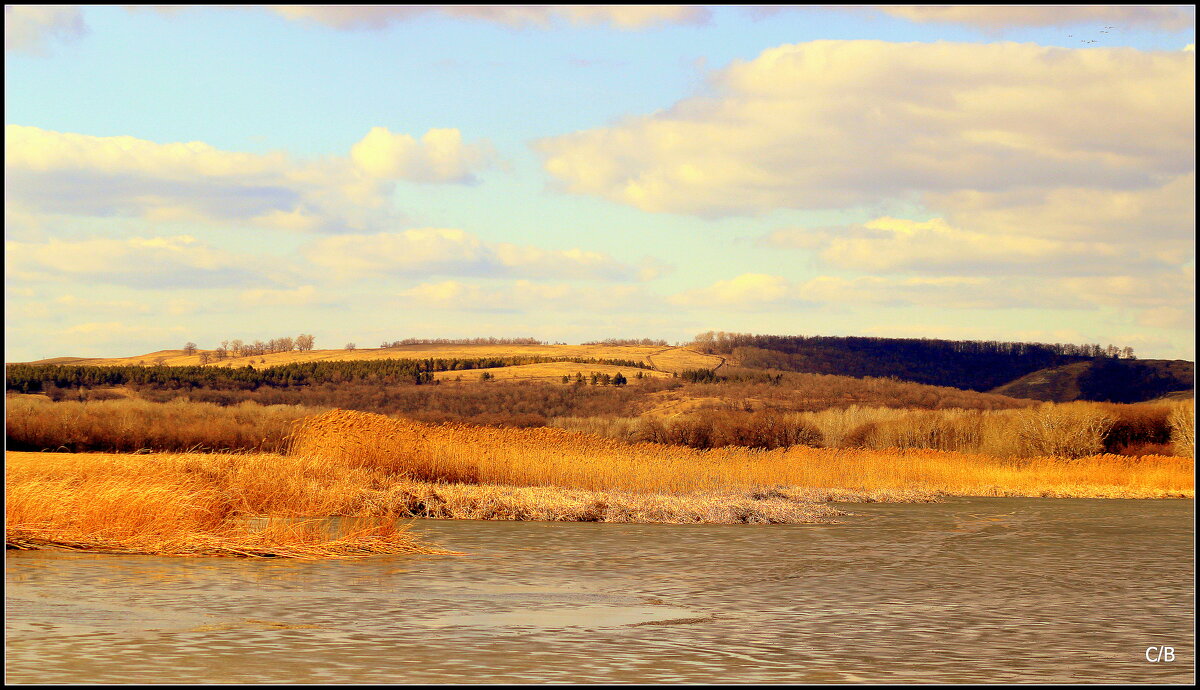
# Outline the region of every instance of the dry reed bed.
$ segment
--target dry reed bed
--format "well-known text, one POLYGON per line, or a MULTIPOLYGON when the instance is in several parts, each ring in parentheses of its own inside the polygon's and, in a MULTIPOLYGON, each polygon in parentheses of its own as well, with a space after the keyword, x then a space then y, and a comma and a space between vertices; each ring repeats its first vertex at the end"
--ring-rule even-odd
POLYGON ((1194 497, 1193 459, 1161 456, 1114 456, 1010 458, 919 449, 851 450, 799 447, 771 450, 724 448, 703 450, 649 443, 628 443, 554 428, 502 429, 451 424, 428 425, 359 412, 336 410, 297 422, 290 454, 344 463, 353 467, 378 469, 416 481, 517 486, 546 486, 593 491, 689 494, 783 486, 845 489, 862 492, 915 490, 962 496, 1055 496, 1124 498, 1194 497))
POLYGON ((1145 403, 1134 405, 1080 402, 1062 404, 1046 403, 1023 409, 999 410, 952 409, 926 410, 851 405, 812 412, 780 412, 764 409, 751 414, 711 410, 663 419, 648 417, 561 417, 550 420, 551 426, 631 442, 649 441, 703 448, 736 445, 775 447, 794 445, 850 449, 922 448, 1005 457, 1085 457, 1132 444, 1167 449, 1163 444, 1172 443, 1176 456, 1191 457, 1194 452, 1194 404, 1189 401, 1178 403, 1145 403))
POLYGON ((6 452, 6 545, 10 548, 47 548, 167 555, 270 556, 305 558, 351 558, 382 554, 439 553, 398 525, 395 515, 363 509, 363 486, 379 486, 377 473, 352 470, 310 460, 273 455, 229 454, 141 455, 22 453, 6 452), (333 534, 319 521, 278 520, 273 518, 329 516, 339 513, 368 517, 348 533, 333 534), (269 516, 266 526, 252 527, 247 517, 269 516))
POLYGON ((92 450, 128 452, 150 449, 161 451, 220 450, 250 450, 273 452, 281 450, 290 427, 297 419, 319 413, 325 409, 290 405, 260 405, 250 401, 227 407, 214 404, 179 399, 164 403, 133 399, 53 402, 30 397, 8 396, 6 400, 6 432, 9 448, 20 450, 60 449, 77 452, 92 450))

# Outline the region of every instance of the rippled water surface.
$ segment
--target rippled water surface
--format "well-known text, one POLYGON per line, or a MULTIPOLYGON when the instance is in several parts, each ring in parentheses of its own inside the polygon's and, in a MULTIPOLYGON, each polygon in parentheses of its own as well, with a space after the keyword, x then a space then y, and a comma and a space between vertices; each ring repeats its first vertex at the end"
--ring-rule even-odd
POLYGON ((502 683, 507 682, 1190 682, 1194 680, 1193 501, 1112 501, 1032 499, 958 499, 935 505, 853 505, 843 524, 815 526, 695 526, 447 521, 418 521, 415 529, 464 556, 388 557, 342 562, 168 558, 9 551, 6 562, 6 669, 8 682, 502 683), (1144 656, 1149 645, 1174 646, 1175 662, 1148 663, 1144 656))

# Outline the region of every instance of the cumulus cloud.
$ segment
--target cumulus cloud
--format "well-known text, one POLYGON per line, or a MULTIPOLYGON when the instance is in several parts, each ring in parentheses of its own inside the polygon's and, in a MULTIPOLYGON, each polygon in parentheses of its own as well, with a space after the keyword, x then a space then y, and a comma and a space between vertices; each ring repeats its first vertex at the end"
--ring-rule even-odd
POLYGON ((1133 190, 1116 190, 1067 187, 1056 189, 1019 189, 997 192, 966 190, 924 196, 924 204, 945 213, 949 223, 982 233, 1000 235, 1021 235, 1068 240, 1145 241, 1150 240, 1185 241, 1194 246, 1195 172, 1191 172, 1168 178, 1162 185, 1133 190))
POLYGON ((69 42, 86 35, 88 30, 78 6, 34 5, 6 5, 4 9, 5 39, 5 51, 23 52, 40 55, 47 51, 47 44, 53 40, 69 42))
POLYGON ((1127 191, 1155 186, 1194 170, 1194 54, 1181 51, 1145 52, 1129 48, 1076 50, 1025 44, 890 43, 879 41, 818 41, 769 49, 752 61, 738 61, 713 76, 710 95, 688 98, 661 112, 536 142, 547 169, 570 192, 597 195, 649 211, 715 216, 758 213, 777 208, 830 208, 911 199, 923 193, 949 193, 965 190, 995 193, 1024 189, 1081 188, 1127 191))
POLYGON ((775 303, 791 298, 793 292, 789 281, 779 276, 757 273, 746 273, 728 280, 718 281, 707 287, 690 290, 672 295, 667 300, 674 304, 698 307, 751 306, 775 303))
POLYGON ((402 304, 407 306, 418 305, 449 310, 495 312, 568 312, 591 311, 609 313, 615 310, 635 309, 642 311, 653 310, 657 299, 647 294, 642 286, 630 285, 609 286, 602 288, 557 284, 536 283, 526 280, 519 280, 500 285, 484 285, 453 280, 424 283, 399 293, 402 304))
POLYGON ((290 20, 307 20, 338 29, 382 29, 393 23, 407 21, 427 15, 435 15, 484 21, 517 28, 530 27, 547 28, 564 23, 582 26, 609 26, 621 29, 642 29, 675 24, 701 24, 707 22, 711 14, 708 9, 698 6, 663 5, 521 6, 294 6, 266 6, 272 11, 290 20))
POLYGON ((882 217, 860 225, 829 228, 793 228, 777 230, 764 237, 762 242, 768 246, 815 250, 820 260, 829 266, 852 271, 969 275, 986 274, 1027 275, 1050 274, 1063 275, 1075 274, 1092 275, 1133 271, 1148 272, 1174 267, 1187 260, 1187 256, 1170 252, 1162 245, 1127 244, 1115 242, 1054 240, 1007 232, 978 232, 954 228, 938 217, 924 222, 888 217, 882 217))
POLYGON ((1059 26, 1088 23, 1110 23, 1124 27, 1144 27, 1170 31, 1181 30, 1194 26, 1195 18, 1194 9, 1184 6, 1149 5, 928 5, 876 5, 876 9, 889 15, 923 23, 929 22, 961 24, 993 30, 1018 27, 1059 26))
POLYGON ((307 247, 305 253, 311 262, 343 277, 379 276, 421 276, 444 275, 538 279, 578 279, 628 281, 636 279, 640 273, 638 269, 618 262, 608 255, 576 249, 561 251, 504 243, 488 243, 463 230, 450 228, 421 228, 394 232, 334 236, 320 239, 307 247))
POLYGON ((367 229, 390 217, 385 204, 395 180, 453 183, 473 181, 473 172, 493 162, 488 144, 464 144, 458 130, 431 130, 419 140, 376 127, 353 148, 350 156, 300 162, 281 152, 258 154, 224 151, 202 142, 161 144, 128 136, 103 137, 58 132, 17 125, 5 125, 6 210, 10 205, 20 213, 56 213, 85 216, 130 216, 158 220, 204 220, 292 230, 336 232, 367 229))
POLYGON ((261 260, 241 256, 206 246, 189 235, 132 239, 97 238, 71 241, 52 239, 44 243, 5 241, 6 273, 14 280, 70 280, 91 284, 108 284, 139 288, 227 288, 280 282, 283 271, 264 269, 261 260))
POLYGON ((393 133, 382 127, 376 127, 351 148, 351 157, 357 168, 370 177, 382 179, 401 179, 410 181, 432 183, 467 183, 475 181, 474 171, 487 166, 495 159, 490 145, 465 145, 458 129, 431 129, 418 140, 409 135, 393 133))

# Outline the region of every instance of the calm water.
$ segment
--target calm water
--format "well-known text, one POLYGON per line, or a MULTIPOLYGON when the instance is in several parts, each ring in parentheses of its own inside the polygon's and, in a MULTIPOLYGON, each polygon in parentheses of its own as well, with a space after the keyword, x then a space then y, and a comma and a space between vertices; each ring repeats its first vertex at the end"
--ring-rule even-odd
POLYGON ((8 682, 484 683, 527 682, 1190 682, 1194 680, 1193 501, 962 499, 935 505, 849 505, 857 515, 833 526, 696 526, 420 521, 415 528, 466 557, 383 557, 355 562, 260 561, 8 552, 6 566, 6 669, 8 682), (1174 646, 1175 662, 1148 663, 1144 657, 1148 645, 1174 646))

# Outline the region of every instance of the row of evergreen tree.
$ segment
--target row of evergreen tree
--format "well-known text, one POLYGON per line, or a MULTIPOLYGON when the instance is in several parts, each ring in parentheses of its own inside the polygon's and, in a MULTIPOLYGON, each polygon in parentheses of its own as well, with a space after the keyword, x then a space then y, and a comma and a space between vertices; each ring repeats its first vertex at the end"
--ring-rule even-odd
POLYGON ((649 368, 645 363, 638 361, 586 358, 559 358, 539 356, 515 356, 509 357, 397 359, 302 362, 256 368, 249 366, 102 366, 14 364, 6 366, 6 386, 8 390, 23 393, 37 393, 47 384, 60 388, 86 388, 125 385, 142 385, 167 388, 255 389, 261 386, 286 387, 327 383, 364 382, 384 384, 425 384, 433 381, 433 372, 495 368, 539 363, 562 362, 611 365, 642 369, 649 368))

